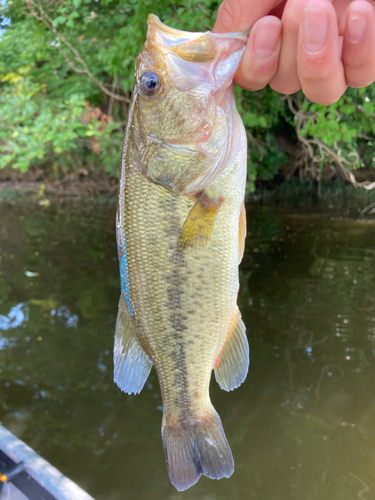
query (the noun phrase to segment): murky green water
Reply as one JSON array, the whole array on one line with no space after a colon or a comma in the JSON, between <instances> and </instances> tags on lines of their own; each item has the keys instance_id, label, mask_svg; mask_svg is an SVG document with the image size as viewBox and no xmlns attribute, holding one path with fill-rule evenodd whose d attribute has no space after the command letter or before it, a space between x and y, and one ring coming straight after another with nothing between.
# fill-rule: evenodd
<instances>
[{"instance_id":1,"label":"murky green water","mask_svg":"<svg viewBox=\"0 0 375 500\"><path fill-rule=\"evenodd\" d=\"M247 250L241 269L240 307L247 325L251 348L251 369L244 385L232 393L224 393L213 380L211 390L212 400L222 419L235 459L235 473L229 480L213 481L203 477L193 489L178 494L168 481L160 434L162 401L154 371L140 396L125 396L112 382L112 343L119 288L114 229L114 203L104 201L90 206L77 202L70 204L58 200L45 209L36 204L3 203L0 207L0 419L4 425L98 500L178 499L333 500L375 500L375 224L368 220L341 219L328 213L314 215L313 211L254 206L249 207Z\"/></svg>"}]
</instances>

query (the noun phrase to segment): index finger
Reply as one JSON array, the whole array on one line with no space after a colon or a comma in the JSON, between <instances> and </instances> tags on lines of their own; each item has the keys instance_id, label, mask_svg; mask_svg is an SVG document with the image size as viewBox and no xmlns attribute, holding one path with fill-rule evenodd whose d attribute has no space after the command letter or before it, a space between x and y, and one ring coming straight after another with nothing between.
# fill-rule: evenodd
<instances>
[{"instance_id":1,"label":"index finger","mask_svg":"<svg viewBox=\"0 0 375 500\"><path fill-rule=\"evenodd\" d=\"M253 26L256 21L265 16L273 9L283 2L283 0L224 0L219 8L218 14L213 31L219 33L245 31Z\"/></svg>"}]
</instances>

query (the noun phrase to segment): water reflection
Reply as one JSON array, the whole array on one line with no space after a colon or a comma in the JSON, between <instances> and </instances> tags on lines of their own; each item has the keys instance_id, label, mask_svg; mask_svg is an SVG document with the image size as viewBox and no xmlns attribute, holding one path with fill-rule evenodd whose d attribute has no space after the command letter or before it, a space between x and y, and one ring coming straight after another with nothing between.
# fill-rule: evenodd
<instances>
[{"instance_id":1,"label":"water reflection","mask_svg":"<svg viewBox=\"0 0 375 500\"><path fill-rule=\"evenodd\" d=\"M50 316L63 319L64 323L65 323L66 327L76 327L78 323L78 317L76 314L72 314L68 307L66 306L62 306L57 309L52 309L50 312ZM51 324L55 324L55 320L51 318Z\"/></svg>"},{"instance_id":2,"label":"water reflection","mask_svg":"<svg viewBox=\"0 0 375 500\"><path fill-rule=\"evenodd\" d=\"M248 328L252 357L249 375L242 387L231 393L222 392L213 380L211 390L213 402L221 417L235 458L236 469L232 479L217 482L204 478L191 490L179 495L171 486L167 477L160 435L161 416L161 398L154 370L140 396L126 396L112 383L112 348L119 284L113 223L115 205L68 206L56 201L48 209L11 206L0 221L9 237L0 243L0 350L0 420L47 459L90 492L97 500L139 499L149 497L160 499L228 500L244 498L254 500L371 500L375 498L375 403L373 386L375 377L375 297L373 291L375 279L375 225L361 220L342 219L328 215L263 206L249 208L247 250L241 267L239 305ZM38 277L24 275L30 268Z\"/></svg>"},{"instance_id":3,"label":"water reflection","mask_svg":"<svg viewBox=\"0 0 375 500\"><path fill-rule=\"evenodd\" d=\"M7 316L0 315L0 330L7 330L19 327L29 320L29 307L23 303L13 306ZM78 318L77 314L72 314L68 307L64 305L56 309L52 309L49 314L51 315L50 323L55 324L57 319L62 320L66 327L77 327L78 322ZM6 339L0 339L0 346L5 344ZM38 303L38 301L32 301L30 302Z\"/></svg>"},{"instance_id":4,"label":"water reflection","mask_svg":"<svg viewBox=\"0 0 375 500\"><path fill-rule=\"evenodd\" d=\"M28 309L26 308L24 303L20 303L12 308L7 316L0 315L0 330L7 330L21 326L24 322L28 320Z\"/></svg>"}]
</instances>

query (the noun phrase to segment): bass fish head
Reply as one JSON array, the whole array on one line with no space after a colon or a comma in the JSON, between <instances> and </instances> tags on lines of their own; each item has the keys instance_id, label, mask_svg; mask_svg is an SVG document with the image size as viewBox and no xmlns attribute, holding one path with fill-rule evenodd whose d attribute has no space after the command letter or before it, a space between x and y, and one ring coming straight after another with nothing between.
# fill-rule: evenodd
<instances>
[{"instance_id":1,"label":"bass fish head","mask_svg":"<svg viewBox=\"0 0 375 500\"><path fill-rule=\"evenodd\" d=\"M137 59L135 77L136 121L137 141L143 169L151 179L173 191L180 193L199 191L210 172L218 170L218 162L223 155L230 133L232 115L236 112L231 88L232 80L240 62L246 46L247 36L242 33L223 34L185 32L166 26L155 15L150 15L148 19L147 41Z\"/></svg>"}]
</instances>

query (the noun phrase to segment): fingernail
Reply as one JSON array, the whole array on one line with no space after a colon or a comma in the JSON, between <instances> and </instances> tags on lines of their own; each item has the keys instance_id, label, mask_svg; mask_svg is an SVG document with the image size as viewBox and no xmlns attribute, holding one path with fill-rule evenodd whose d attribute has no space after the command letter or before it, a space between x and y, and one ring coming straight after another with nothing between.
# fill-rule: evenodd
<instances>
[{"instance_id":1,"label":"fingernail","mask_svg":"<svg viewBox=\"0 0 375 500\"><path fill-rule=\"evenodd\" d=\"M260 22L257 27L254 39L254 51L259 58L265 59L269 57L276 51L280 35L281 28L280 24L265 22L264 23Z\"/></svg>"},{"instance_id":2,"label":"fingernail","mask_svg":"<svg viewBox=\"0 0 375 500\"><path fill-rule=\"evenodd\" d=\"M328 23L327 12L324 10L317 10L313 8L307 8L304 12L303 28L304 44L307 51L311 53L318 53L323 47L327 38L328 28Z\"/></svg>"},{"instance_id":3,"label":"fingernail","mask_svg":"<svg viewBox=\"0 0 375 500\"><path fill-rule=\"evenodd\" d=\"M360 42L364 38L366 30L367 24L367 17L366 12L354 6L350 8L350 12L347 19L346 34L346 39L351 43L355 44Z\"/></svg>"}]
</instances>

